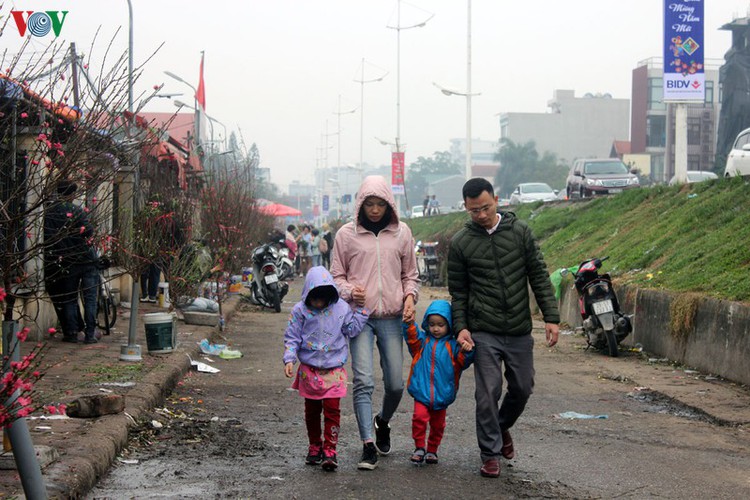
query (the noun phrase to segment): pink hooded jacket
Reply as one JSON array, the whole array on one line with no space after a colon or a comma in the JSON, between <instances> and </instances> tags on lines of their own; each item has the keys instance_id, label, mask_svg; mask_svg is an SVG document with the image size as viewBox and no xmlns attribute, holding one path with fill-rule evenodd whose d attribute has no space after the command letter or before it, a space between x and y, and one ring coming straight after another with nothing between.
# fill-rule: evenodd
<instances>
[{"instance_id":1,"label":"pink hooded jacket","mask_svg":"<svg viewBox=\"0 0 750 500\"><path fill-rule=\"evenodd\" d=\"M418 296L419 281L412 233L409 227L398 219L397 210L391 188L382 176L369 176L364 179L357 195L354 208L355 220L342 226L336 234L331 267L331 272L342 299L351 302L351 294L354 287L361 286L366 290L365 308L371 311L371 317L378 318L400 317L403 310L403 301L407 295L412 294L416 303ZM376 235L359 224L358 215L364 200L370 196L376 196L388 202L393 211L392 219L389 225Z\"/></svg>"}]
</instances>

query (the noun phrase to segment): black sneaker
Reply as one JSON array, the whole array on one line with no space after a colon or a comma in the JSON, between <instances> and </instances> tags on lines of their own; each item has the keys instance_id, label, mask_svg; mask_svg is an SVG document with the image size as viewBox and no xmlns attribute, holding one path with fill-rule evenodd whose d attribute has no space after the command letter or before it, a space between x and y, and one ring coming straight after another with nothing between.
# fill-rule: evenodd
<instances>
[{"instance_id":1,"label":"black sneaker","mask_svg":"<svg viewBox=\"0 0 750 500\"><path fill-rule=\"evenodd\" d=\"M323 455L323 460L321 465L322 469L326 471L331 472L336 470L338 466L337 455L335 451L329 450L324 450Z\"/></svg>"},{"instance_id":2,"label":"black sneaker","mask_svg":"<svg viewBox=\"0 0 750 500\"><path fill-rule=\"evenodd\" d=\"M148 302L148 297L146 296L141 296L139 300L139 302L144 303Z\"/></svg>"},{"instance_id":3,"label":"black sneaker","mask_svg":"<svg viewBox=\"0 0 750 500\"><path fill-rule=\"evenodd\" d=\"M308 454L304 462L308 465L318 465L322 463L323 457L323 451L321 445L314 445L310 444L308 451Z\"/></svg>"},{"instance_id":4,"label":"black sneaker","mask_svg":"<svg viewBox=\"0 0 750 500\"><path fill-rule=\"evenodd\" d=\"M380 419L380 417L376 415L373 420L376 438L375 441L375 446L378 452L382 455L388 455L391 451L390 428L389 424Z\"/></svg>"},{"instance_id":5,"label":"black sneaker","mask_svg":"<svg viewBox=\"0 0 750 500\"><path fill-rule=\"evenodd\" d=\"M360 470L373 470L377 467L377 463L378 459L376 447L373 442L364 443L362 456L357 466Z\"/></svg>"}]
</instances>

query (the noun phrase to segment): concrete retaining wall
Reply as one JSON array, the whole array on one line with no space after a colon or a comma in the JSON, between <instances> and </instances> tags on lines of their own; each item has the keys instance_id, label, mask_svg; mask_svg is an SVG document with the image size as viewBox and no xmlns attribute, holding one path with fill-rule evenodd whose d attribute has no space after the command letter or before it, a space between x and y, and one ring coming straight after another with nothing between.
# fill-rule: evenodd
<instances>
[{"instance_id":1,"label":"concrete retaining wall","mask_svg":"<svg viewBox=\"0 0 750 500\"><path fill-rule=\"evenodd\" d=\"M676 310L677 301L685 303L686 295L654 290L640 289L618 285L616 289L623 313L633 314L633 333L626 338L623 343L629 345L641 344L646 352L713 374L738 382L750 385L750 307L739 303L703 297L694 298L696 308L694 314L684 314L684 309L680 313L688 326L673 334L670 329L672 310ZM560 303L561 321L573 326L581 326L577 294L572 285L572 281L568 280L562 284Z\"/></svg>"}]
</instances>

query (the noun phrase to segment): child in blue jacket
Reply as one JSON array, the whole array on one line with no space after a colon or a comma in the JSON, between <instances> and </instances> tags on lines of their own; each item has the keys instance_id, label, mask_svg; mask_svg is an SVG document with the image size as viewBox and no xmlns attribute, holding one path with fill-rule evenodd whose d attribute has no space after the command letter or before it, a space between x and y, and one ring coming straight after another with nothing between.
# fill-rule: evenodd
<instances>
[{"instance_id":1,"label":"child in blue jacket","mask_svg":"<svg viewBox=\"0 0 750 500\"><path fill-rule=\"evenodd\" d=\"M464 352L452 335L451 304L444 300L436 300L431 303L427 309L420 329L415 322L403 323L403 332L412 360L408 382L408 391L414 399L414 410L412 420L412 435L416 448L411 457L411 461L416 464L438 464L437 451L443 437L447 407L454 402L457 394L461 372L473 362L475 352ZM430 429L426 449L425 444L428 422Z\"/></svg>"}]
</instances>

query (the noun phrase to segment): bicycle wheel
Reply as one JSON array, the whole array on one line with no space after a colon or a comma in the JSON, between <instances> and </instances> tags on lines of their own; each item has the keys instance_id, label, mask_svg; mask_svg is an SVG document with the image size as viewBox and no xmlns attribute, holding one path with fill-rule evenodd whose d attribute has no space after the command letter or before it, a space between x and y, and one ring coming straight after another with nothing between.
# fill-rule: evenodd
<instances>
[{"instance_id":1,"label":"bicycle wheel","mask_svg":"<svg viewBox=\"0 0 750 500\"><path fill-rule=\"evenodd\" d=\"M109 334L109 330L115 325L117 317L117 309L111 296L100 296L97 309L97 326L105 331L105 334Z\"/></svg>"}]
</instances>

